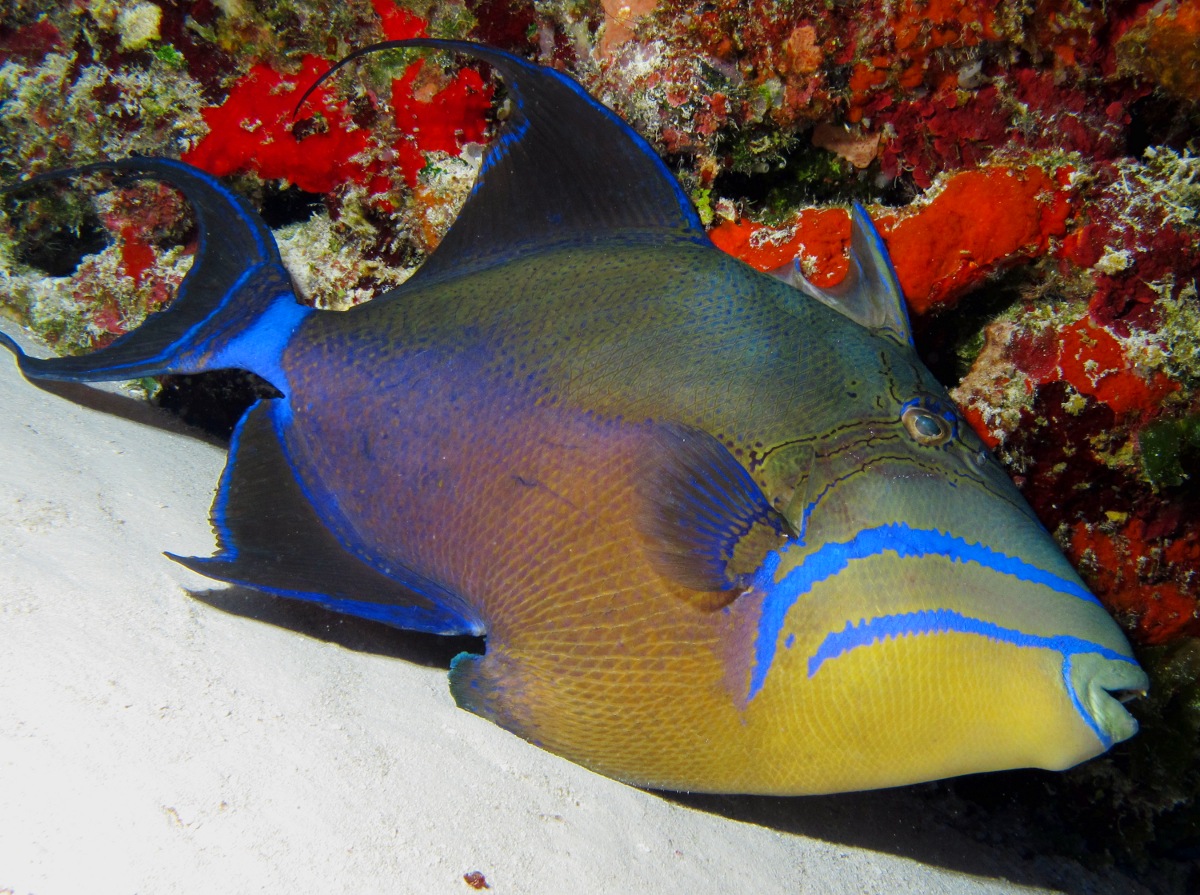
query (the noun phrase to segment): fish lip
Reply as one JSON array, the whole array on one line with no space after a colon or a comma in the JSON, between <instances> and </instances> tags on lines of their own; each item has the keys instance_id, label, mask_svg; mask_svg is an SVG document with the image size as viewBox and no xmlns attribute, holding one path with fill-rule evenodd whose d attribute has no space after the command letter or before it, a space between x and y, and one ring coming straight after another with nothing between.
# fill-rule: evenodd
<instances>
[{"instance_id":1,"label":"fish lip","mask_svg":"<svg viewBox=\"0 0 1200 895\"><path fill-rule=\"evenodd\" d=\"M1128 739L1138 732L1138 722L1125 706L1129 701L1146 695L1149 688L1148 676L1133 659L1118 659L1097 653L1089 653L1071 657L1070 678L1082 711L1087 715L1087 719L1106 747Z\"/></svg>"}]
</instances>

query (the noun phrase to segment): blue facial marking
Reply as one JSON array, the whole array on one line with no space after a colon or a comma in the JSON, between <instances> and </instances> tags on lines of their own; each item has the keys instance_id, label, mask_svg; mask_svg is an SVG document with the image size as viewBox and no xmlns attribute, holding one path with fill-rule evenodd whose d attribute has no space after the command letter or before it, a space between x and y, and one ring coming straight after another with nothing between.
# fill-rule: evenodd
<instances>
[{"instance_id":1,"label":"blue facial marking","mask_svg":"<svg viewBox=\"0 0 1200 895\"><path fill-rule=\"evenodd\" d=\"M763 687L775 656L779 636L788 613L798 600L816 585L844 571L852 561L889 553L904 559L943 556L955 562L972 563L1019 580L1044 586L1062 594L1100 605L1096 598L1078 583L1056 576L1020 559L936 530L915 529L900 521L864 530L847 542L826 544L807 557L780 582L774 580L782 556L777 552L769 555L755 576L754 588L764 594L748 698L753 699Z\"/></svg>"},{"instance_id":2,"label":"blue facial marking","mask_svg":"<svg viewBox=\"0 0 1200 895\"><path fill-rule=\"evenodd\" d=\"M1033 635L947 609L932 609L864 619L857 623L849 621L842 630L828 634L808 661L808 677L814 677L824 663L863 646L911 635L951 633L966 633L1022 647L1053 649L1067 656L1082 653L1098 653L1109 659L1132 661L1120 653L1096 643L1067 635L1047 636Z\"/></svg>"},{"instance_id":3,"label":"blue facial marking","mask_svg":"<svg viewBox=\"0 0 1200 895\"><path fill-rule=\"evenodd\" d=\"M1070 679L1071 657L1088 652L1098 654L1105 658L1136 664L1129 658L1099 644L1079 638L1063 635L1050 637L1033 635L946 609L933 609L866 619L858 623L848 622L842 630L828 634L808 661L808 675L811 679L826 662L859 648L907 636L952 633L966 633L1024 648L1050 649L1059 652L1064 658L1062 673L1065 686L1076 709L1106 748L1112 745L1111 739L1099 726L1085 708Z\"/></svg>"}]
</instances>

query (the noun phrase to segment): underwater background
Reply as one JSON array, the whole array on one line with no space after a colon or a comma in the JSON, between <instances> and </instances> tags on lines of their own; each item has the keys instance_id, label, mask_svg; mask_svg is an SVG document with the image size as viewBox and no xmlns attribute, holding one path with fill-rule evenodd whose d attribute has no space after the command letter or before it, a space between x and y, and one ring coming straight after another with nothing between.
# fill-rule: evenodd
<instances>
[{"instance_id":1,"label":"underwater background","mask_svg":"<svg viewBox=\"0 0 1200 895\"><path fill-rule=\"evenodd\" d=\"M799 258L810 280L828 286L843 276L849 200L863 201L879 224L909 303L918 347L1090 585L1127 631L1154 683L1150 697L1132 705L1143 732L1102 758L1063 775L1023 771L917 787L935 813L985 840L1119 868L1157 892L1200 892L1200 330L1200 3L960 0L816 2L473 0L200 0L189 2L0 0L0 182L99 159L137 154L175 156L232 181L264 214L305 297L320 308L355 305L405 279L440 240L475 177L498 90L485 74L437 56L374 58L321 87L293 119L299 93L344 53L382 39L423 35L480 40L571 73L657 147L688 190L718 246L764 270ZM0 224L0 309L65 353L102 346L169 299L191 262L192 219L182 198L164 185L117 185L99 192L52 188L3 197ZM244 376L216 376L203 387L182 379L145 384L156 400L226 432L259 385Z\"/></svg>"}]
</instances>

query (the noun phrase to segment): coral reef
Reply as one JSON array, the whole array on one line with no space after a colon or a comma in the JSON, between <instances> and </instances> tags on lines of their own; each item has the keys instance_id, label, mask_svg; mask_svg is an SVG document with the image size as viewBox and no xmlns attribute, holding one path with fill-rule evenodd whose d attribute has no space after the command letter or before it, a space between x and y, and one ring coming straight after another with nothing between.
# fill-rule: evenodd
<instances>
[{"instance_id":1,"label":"coral reef","mask_svg":"<svg viewBox=\"0 0 1200 895\"><path fill-rule=\"evenodd\" d=\"M934 0L826 2L814 0L206 0L62 1L0 4L0 179L7 182L62 166L135 153L177 156L226 177L260 203L308 300L329 308L362 301L407 276L450 224L477 168L496 89L486 75L435 55L373 57L322 83L293 118L298 96L341 55L374 41L422 34L483 40L570 72L658 147L692 195L718 246L765 270L799 259L811 280L828 286L843 276L849 200L866 203L890 248L913 318L919 347L1099 596L1125 624L1161 688L1141 710L1145 734L1077 785L1084 789L1108 773L1127 842L1095 847L1136 867L1200 844L1197 675L1200 621L1200 158L1200 1ZM44 187L6 195L0 227L0 311L16 317L67 352L114 338L167 298L191 259L189 214L175 195L159 185L98 182L90 191Z\"/></svg>"}]
</instances>

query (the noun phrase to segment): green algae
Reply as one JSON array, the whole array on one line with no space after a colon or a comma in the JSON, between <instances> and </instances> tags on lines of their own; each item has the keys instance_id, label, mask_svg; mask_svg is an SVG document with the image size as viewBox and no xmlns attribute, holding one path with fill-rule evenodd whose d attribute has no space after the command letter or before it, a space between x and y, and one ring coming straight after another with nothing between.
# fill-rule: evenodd
<instances>
[{"instance_id":1,"label":"green algae","mask_svg":"<svg viewBox=\"0 0 1200 895\"><path fill-rule=\"evenodd\" d=\"M173 46L169 44L160 44L151 48L151 53L161 62L166 66L173 69L182 70L186 68L186 61L182 53Z\"/></svg>"},{"instance_id":2,"label":"green algae","mask_svg":"<svg viewBox=\"0 0 1200 895\"><path fill-rule=\"evenodd\" d=\"M1200 465L1200 413L1182 419L1164 420L1149 424L1141 430L1138 439L1142 468L1146 476L1156 489L1176 487L1191 478L1190 471Z\"/></svg>"},{"instance_id":3,"label":"green algae","mask_svg":"<svg viewBox=\"0 0 1200 895\"><path fill-rule=\"evenodd\" d=\"M10 61L0 68L0 96L8 97L0 105L0 126L5 131L0 143L0 174L7 179L100 158L113 158L131 155L176 155L207 130L199 111L205 104L200 85L189 74L150 54L146 67L128 67L116 70L100 65L79 66L76 54L50 53L36 68Z\"/></svg>"}]
</instances>

